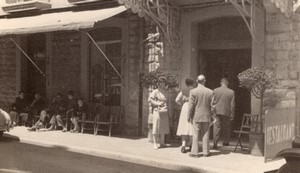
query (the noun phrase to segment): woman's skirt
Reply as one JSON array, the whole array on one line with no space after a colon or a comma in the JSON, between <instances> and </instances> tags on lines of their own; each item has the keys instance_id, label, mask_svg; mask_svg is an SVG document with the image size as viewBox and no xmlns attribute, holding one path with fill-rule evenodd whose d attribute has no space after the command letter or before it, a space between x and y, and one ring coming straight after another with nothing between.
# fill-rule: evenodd
<instances>
[{"instance_id":1,"label":"woman's skirt","mask_svg":"<svg viewBox=\"0 0 300 173\"><path fill-rule=\"evenodd\" d=\"M153 113L153 134L169 134L169 118L167 110L166 112L158 112L158 110L154 110Z\"/></svg>"},{"instance_id":2,"label":"woman's skirt","mask_svg":"<svg viewBox=\"0 0 300 173\"><path fill-rule=\"evenodd\" d=\"M178 136L187 135L192 136L193 134L193 129L192 124L188 122L188 102L185 102L182 107L181 111L178 125L177 134Z\"/></svg>"}]
</instances>

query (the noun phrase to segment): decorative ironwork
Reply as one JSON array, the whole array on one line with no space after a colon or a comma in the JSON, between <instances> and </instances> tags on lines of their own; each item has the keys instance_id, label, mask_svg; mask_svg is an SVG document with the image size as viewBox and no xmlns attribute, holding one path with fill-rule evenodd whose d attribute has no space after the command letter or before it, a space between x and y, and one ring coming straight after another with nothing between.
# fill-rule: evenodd
<instances>
[{"instance_id":1,"label":"decorative ironwork","mask_svg":"<svg viewBox=\"0 0 300 173\"><path fill-rule=\"evenodd\" d=\"M262 7L262 1L260 0L225 0L225 2L231 3L237 10L238 11L245 22L247 27L249 30L252 37L254 41L258 41L258 38L256 38L256 28L255 24L256 16L256 11L257 9ZM247 19L248 16L250 20Z\"/></svg>"},{"instance_id":2,"label":"decorative ironwork","mask_svg":"<svg viewBox=\"0 0 300 173\"><path fill-rule=\"evenodd\" d=\"M179 42L180 39L179 32L176 26L176 22L178 22L179 18L179 10L177 6L178 5L173 4L173 2L168 0L118 0L119 4L124 4L125 7L132 10L133 13L137 13L140 17L150 18L155 21L155 22L158 26L169 43L172 50L173 49L175 48L176 42Z\"/></svg>"}]
</instances>

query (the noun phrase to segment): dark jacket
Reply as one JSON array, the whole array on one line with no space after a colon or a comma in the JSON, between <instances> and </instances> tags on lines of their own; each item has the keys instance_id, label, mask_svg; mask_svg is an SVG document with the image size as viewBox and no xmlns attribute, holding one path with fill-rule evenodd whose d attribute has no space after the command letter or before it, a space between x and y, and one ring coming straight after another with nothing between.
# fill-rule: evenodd
<instances>
[{"instance_id":1,"label":"dark jacket","mask_svg":"<svg viewBox=\"0 0 300 173\"><path fill-rule=\"evenodd\" d=\"M213 104L215 108L216 112L216 114L223 115L234 118L235 110L235 96L234 91L230 89L226 86L222 86L217 88L214 90L214 100Z\"/></svg>"},{"instance_id":2,"label":"dark jacket","mask_svg":"<svg viewBox=\"0 0 300 173\"><path fill-rule=\"evenodd\" d=\"M28 111L27 107L29 106L29 103L27 99L26 98L26 97L22 99L19 97L17 97L15 101L16 112L17 111L19 113L27 113Z\"/></svg>"}]
</instances>

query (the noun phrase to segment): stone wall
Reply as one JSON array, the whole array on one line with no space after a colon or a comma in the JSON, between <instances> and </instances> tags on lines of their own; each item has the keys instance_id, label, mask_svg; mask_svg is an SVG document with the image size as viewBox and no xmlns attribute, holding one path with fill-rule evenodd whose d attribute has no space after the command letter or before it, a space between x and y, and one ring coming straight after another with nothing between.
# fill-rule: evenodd
<instances>
[{"instance_id":1,"label":"stone wall","mask_svg":"<svg viewBox=\"0 0 300 173\"><path fill-rule=\"evenodd\" d=\"M265 109L270 108L276 107L278 108L295 107L296 103L296 88L299 84L300 60L300 28L299 22L287 17L283 14L278 12L279 13L267 14L266 17L266 51L265 64L268 69L271 69L275 73L278 80L278 84L274 88L267 91L266 93L266 97L264 101L264 105Z\"/></svg>"},{"instance_id":2,"label":"stone wall","mask_svg":"<svg viewBox=\"0 0 300 173\"><path fill-rule=\"evenodd\" d=\"M129 57L128 58L128 94L128 106L125 119L126 129L126 133L130 135L136 135L137 133L138 127L139 105L139 74L140 66L139 66L141 58L140 57L140 19L137 15L133 14L130 14L129 21L129 30L128 34L129 34L128 53Z\"/></svg>"},{"instance_id":3,"label":"stone wall","mask_svg":"<svg viewBox=\"0 0 300 173\"><path fill-rule=\"evenodd\" d=\"M16 78L16 48L14 44L6 37L1 37L0 40L0 108L6 109L5 105L6 106L7 106L14 102L17 93Z\"/></svg>"},{"instance_id":4,"label":"stone wall","mask_svg":"<svg viewBox=\"0 0 300 173\"><path fill-rule=\"evenodd\" d=\"M69 31L67 32L56 32L52 33L51 40L51 65L50 63L51 69L51 92L53 97L58 91L64 94L66 94L69 90L73 90L79 94L80 88L80 71L81 49L81 43L80 32L76 31Z\"/></svg>"}]
</instances>

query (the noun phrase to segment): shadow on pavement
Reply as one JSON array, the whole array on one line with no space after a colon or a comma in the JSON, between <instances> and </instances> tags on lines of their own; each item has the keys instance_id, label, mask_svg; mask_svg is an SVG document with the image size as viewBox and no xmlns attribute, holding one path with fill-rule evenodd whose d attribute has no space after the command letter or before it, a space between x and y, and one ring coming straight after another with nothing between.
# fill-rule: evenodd
<instances>
[{"instance_id":1,"label":"shadow on pavement","mask_svg":"<svg viewBox=\"0 0 300 173\"><path fill-rule=\"evenodd\" d=\"M1 155L6 157L0 157L0 172L41 173L67 173L65 172L79 173L83 172L88 173L177 173L193 173L198 171L188 168L179 168L182 170L172 170L155 167L128 162L110 159L99 157L68 151L68 147L63 147L54 145L50 147L39 146L20 142L18 137L7 134L0 140L0 151Z\"/></svg>"},{"instance_id":2,"label":"shadow on pavement","mask_svg":"<svg viewBox=\"0 0 300 173\"><path fill-rule=\"evenodd\" d=\"M0 143L7 142L20 141L20 138L16 136L5 133L4 132L3 137L0 137Z\"/></svg>"}]
</instances>

